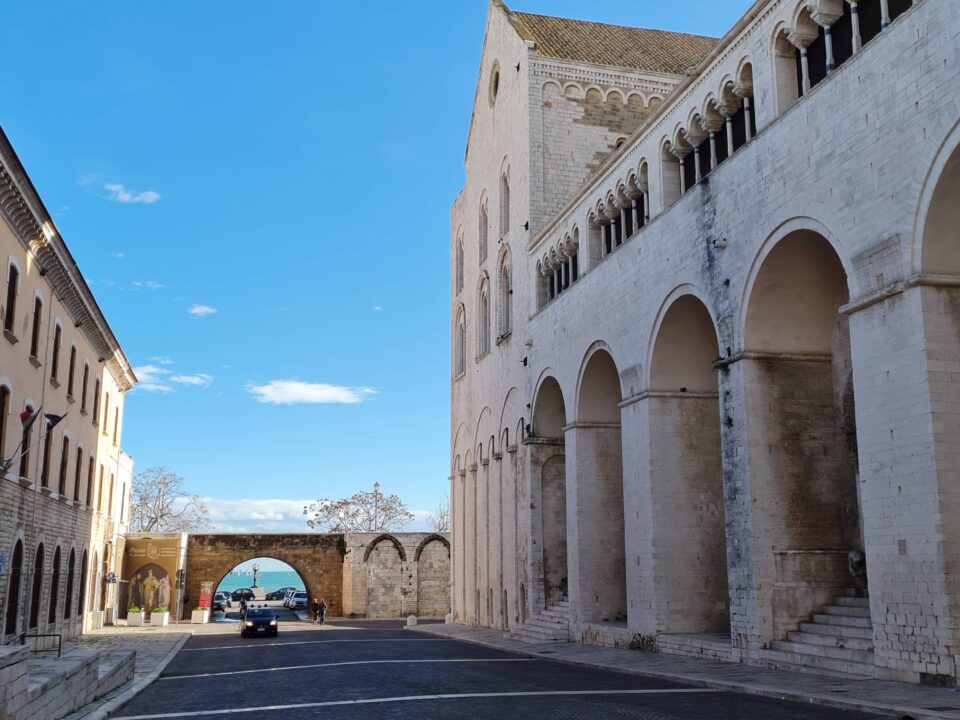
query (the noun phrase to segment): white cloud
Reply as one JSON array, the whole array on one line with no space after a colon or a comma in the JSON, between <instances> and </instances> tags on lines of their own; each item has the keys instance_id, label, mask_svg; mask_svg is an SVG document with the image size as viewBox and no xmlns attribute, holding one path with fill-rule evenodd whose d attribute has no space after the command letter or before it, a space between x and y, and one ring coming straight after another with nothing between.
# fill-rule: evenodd
<instances>
[{"instance_id":1,"label":"white cloud","mask_svg":"<svg viewBox=\"0 0 960 720\"><path fill-rule=\"evenodd\" d=\"M121 252L113 252L115 253L111 253L111 257L115 258L116 259L121 259L126 257L125 253Z\"/></svg>"},{"instance_id":2,"label":"white cloud","mask_svg":"<svg viewBox=\"0 0 960 720\"><path fill-rule=\"evenodd\" d=\"M370 387L349 387L318 383L309 383L291 379L285 380L273 380L263 385L248 385L247 389L259 402L273 404L354 404L364 401L377 392Z\"/></svg>"},{"instance_id":3,"label":"white cloud","mask_svg":"<svg viewBox=\"0 0 960 720\"><path fill-rule=\"evenodd\" d=\"M203 304L194 304L187 309L187 312L192 315L197 317L201 317L217 313L219 309Z\"/></svg>"},{"instance_id":4,"label":"white cloud","mask_svg":"<svg viewBox=\"0 0 960 720\"><path fill-rule=\"evenodd\" d=\"M211 384L214 379L212 375L204 373L198 373L187 375L172 375L168 378L171 382L179 384L206 388Z\"/></svg>"},{"instance_id":5,"label":"white cloud","mask_svg":"<svg viewBox=\"0 0 960 720\"><path fill-rule=\"evenodd\" d=\"M174 360L167 356L151 356L149 359L162 365L170 365L174 364Z\"/></svg>"},{"instance_id":6,"label":"white cloud","mask_svg":"<svg viewBox=\"0 0 960 720\"><path fill-rule=\"evenodd\" d=\"M138 379L137 389L148 392L170 393L174 389L168 384L167 380L168 370L152 365L134 366L134 372Z\"/></svg>"},{"instance_id":7,"label":"white cloud","mask_svg":"<svg viewBox=\"0 0 960 720\"><path fill-rule=\"evenodd\" d=\"M306 525L306 518L303 514L303 508L317 499L225 499L204 497L209 513L209 520L215 531L251 533L262 532L314 532ZM404 527L404 531L421 532L429 530L428 517L430 511L414 510L415 520Z\"/></svg>"},{"instance_id":8,"label":"white cloud","mask_svg":"<svg viewBox=\"0 0 960 720\"><path fill-rule=\"evenodd\" d=\"M160 194L155 191L150 190L141 192L128 190L122 184L116 183L107 183L103 186L108 192L107 198L114 201L126 204L142 203L147 204L151 204L157 201L161 198Z\"/></svg>"},{"instance_id":9,"label":"white cloud","mask_svg":"<svg viewBox=\"0 0 960 720\"><path fill-rule=\"evenodd\" d=\"M144 288L154 290L166 288L166 285L158 281L152 280L148 280L146 281L132 281L131 284L132 288L138 290Z\"/></svg>"},{"instance_id":10,"label":"white cloud","mask_svg":"<svg viewBox=\"0 0 960 720\"><path fill-rule=\"evenodd\" d=\"M382 306L378 305L376 305L372 307L372 310L378 312L382 311Z\"/></svg>"},{"instance_id":11,"label":"white cloud","mask_svg":"<svg viewBox=\"0 0 960 720\"><path fill-rule=\"evenodd\" d=\"M208 388L215 377L206 373L182 374L172 374L169 369L155 365L149 364L134 367L134 371L139 381L136 388L148 392L170 393L175 390L174 385L182 385L203 388ZM154 357L150 359L163 364L165 360L167 364L172 363L171 359Z\"/></svg>"}]
</instances>

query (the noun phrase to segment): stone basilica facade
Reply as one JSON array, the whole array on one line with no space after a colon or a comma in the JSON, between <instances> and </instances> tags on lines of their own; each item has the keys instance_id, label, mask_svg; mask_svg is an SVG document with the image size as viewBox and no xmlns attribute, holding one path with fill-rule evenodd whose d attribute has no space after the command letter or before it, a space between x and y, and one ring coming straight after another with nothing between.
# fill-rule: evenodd
<instances>
[{"instance_id":1,"label":"stone basilica facade","mask_svg":"<svg viewBox=\"0 0 960 720\"><path fill-rule=\"evenodd\" d=\"M960 48L960 4L952 0L760 0L720 39L530 15L491 0L465 157L466 181L451 210L451 392L452 602L455 621L502 629L519 638L595 642L768 665L915 681L941 681L960 672L960 388Z\"/></svg>"}]
</instances>

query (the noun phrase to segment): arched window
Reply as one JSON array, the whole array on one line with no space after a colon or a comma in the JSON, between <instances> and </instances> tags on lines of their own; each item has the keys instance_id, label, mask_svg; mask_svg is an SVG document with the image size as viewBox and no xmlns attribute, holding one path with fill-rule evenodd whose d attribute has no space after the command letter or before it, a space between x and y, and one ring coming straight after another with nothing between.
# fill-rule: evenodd
<instances>
[{"instance_id":1,"label":"arched window","mask_svg":"<svg viewBox=\"0 0 960 720\"><path fill-rule=\"evenodd\" d=\"M60 352L62 341L62 327L58 322L55 326L54 333L53 346L51 358L50 376L52 380L59 380L58 373Z\"/></svg>"},{"instance_id":2,"label":"arched window","mask_svg":"<svg viewBox=\"0 0 960 720\"><path fill-rule=\"evenodd\" d=\"M23 556L23 546L22 541L18 540L15 546L11 561L5 616L5 635L10 635L16 632L20 599Z\"/></svg>"},{"instance_id":3,"label":"arched window","mask_svg":"<svg viewBox=\"0 0 960 720\"><path fill-rule=\"evenodd\" d=\"M47 421L45 431L43 438L43 448L41 472L41 487L50 487L49 483L50 479L49 475L50 471L52 448L52 432L53 426L51 422ZM37 419L42 421L42 418Z\"/></svg>"},{"instance_id":4,"label":"arched window","mask_svg":"<svg viewBox=\"0 0 960 720\"><path fill-rule=\"evenodd\" d=\"M97 378L94 383L92 417L92 422L97 425L99 418L100 387L99 377Z\"/></svg>"},{"instance_id":5,"label":"arched window","mask_svg":"<svg viewBox=\"0 0 960 720\"><path fill-rule=\"evenodd\" d=\"M82 375L81 396L81 414L85 414L87 407L87 395L89 375L89 364L85 362Z\"/></svg>"},{"instance_id":6,"label":"arched window","mask_svg":"<svg viewBox=\"0 0 960 720\"><path fill-rule=\"evenodd\" d=\"M481 265L486 260L488 252L488 215L485 200L479 211L479 225L478 229L479 247L479 261Z\"/></svg>"},{"instance_id":7,"label":"arched window","mask_svg":"<svg viewBox=\"0 0 960 720\"><path fill-rule=\"evenodd\" d=\"M59 546L56 546L53 562L47 621L48 624L53 624L56 620L60 578L61 572L61 551Z\"/></svg>"},{"instance_id":8,"label":"arched window","mask_svg":"<svg viewBox=\"0 0 960 720\"><path fill-rule=\"evenodd\" d=\"M43 308L43 301L38 295L35 299L32 326L30 352L30 356L34 363L39 363L39 355L40 331Z\"/></svg>"},{"instance_id":9,"label":"arched window","mask_svg":"<svg viewBox=\"0 0 960 720\"><path fill-rule=\"evenodd\" d=\"M118 445L119 414L119 405L116 405L114 410L114 421L112 438L112 442L114 446Z\"/></svg>"},{"instance_id":10,"label":"arched window","mask_svg":"<svg viewBox=\"0 0 960 720\"><path fill-rule=\"evenodd\" d=\"M110 393L106 391L103 409L103 423L102 434L106 435L108 431L108 424L110 404Z\"/></svg>"},{"instance_id":11,"label":"arched window","mask_svg":"<svg viewBox=\"0 0 960 720\"><path fill-rule=\"evenodd\" d=\"M510 194L509 181L505 172L500 179L500 235L501 239L505 238L510 229Z\"/></svg>"},{"instance_id":12,"label":"arched window","mask_svg":"<svg viewBox=\"0 0 960 720\"><path fill-rule=\"evenodd\" d=\"M82 618L85 606L86 588L88 573L88 560L87 551L84 550L81 557L80 566L80 570L79 589L77 601L77 614Z\"/></svg>"},{"instance_id":13,"label":"arched window","mask_svg":"<svg viewBox=\"0 0 960 720\"><path fill-rule=\"evenodd\" d=\"M75 553L72 548L69 555L68 565L67 580L63 618L66 619L70 618L72 613L72 602L74 589L75 571Z\"/></svg>"},{"instance_id":14,"label":"arched window","mask_svg":"<svg viewBox=\"0 0 960 720\"><path fill-rule=\"evenodd\" d=\"M108 496L108 508L107 517L113 518L113 503L114 497L115 475L111 472L110 477Z\"/></svg>"},{"instance_id":15,"label":"arched window","mask_svg":"<svg viewBox=\"0 0 960 720\"><path fill-rule=\"evenodd\" d=\"M88 462L87 483L85 493L85 507L91 507L92 499L92 491L94 483L95 460L94 455L94 451L92 450L89 457Z\"/></svg>"},{"instance_id":16,"label":"arched window","mask_svg":"<svg viewBox=\"0 0 960 720\"><path fill-rule=\"evenodd\" d=\"M96 508L97 512L102 512L102 508L104 477L104 466L101 462L99 468L97 490L97 504Z\"/></svg>"},{"instance_id":17,"label":"arched window","mask_svg":"<svg viewBox=\"0 0 960 720\"><path fill-rule=\"evenodd\" d=\"M466 353L466 344L465 313L462 306L458 310L456 325L456 344L454 350L455 359L454 366L455 376L459 376L465 373Z\"/></svg>"},{"instance_id":18,"label":"arched window","mask_svg":"<svg viewBox=\"0 0 960 720\"><path fill-rule=\"evenodd\" d=\"M512 280L509 253L504 253L498 275L498 306L497 310L498 324L498 339L504 337L512 331Z\"/></svg>"},{"instance_id":19,"label":"arched window","mask_svg":"<svg viewBox=\"0 0 960 720\"><path fill-rule=\"evenodd\" d=\"M83 452L82 448L78 446L76 452L74 479L74 487L72 499L79 502L80 498L81 478L82 474Z\"/></svg>"},{"instance_id":20,"label":"arched window","mask_svg":"<svg viewBox=\"0 0 960 720\"><path fill-rule=\"evenodd\" d=\"M66 486L69 457L69 438L64 436L62 440L62 445L59 470L58 479L58 492L61 496L66 494Z\"/></svg>"},{"instance_id":21,"label":"arched window","mask_svg":"<svg viewBox=\"0 0 960 720\"><path fill-rule=\"evenodd\" d=\"M36 629L38 626L41 594L43 581L44 567L44 545L41 543L36 550L30 603L28 629Z\"/></svg>"},{"instance_id":22,"label":"arched window","mask_svg":"<svg viewBox=\"0 0 960 720\"><path fill-rule=\"evenodd\" d=\"M458 294L462 291L464 283L464 254L463 239L462 234L457 238L456 253L455 280L456 294Z\"/></svg>"},{"instance_id":23,"label":"arched window","mask_svg":"<svg viewBox=\"0 0 960 720\"><path fill-rule=\"evenodd\" d=\"M8 417L10 401L10 389L5 385L0 385L0 458L5 457L5 449L6 431L9 421Z\"/></svg>"},{"instance_id":24,"label":"arched window","mask_svg":"<svg viewBox=\"0 0 960 720\"><path fill-rule=\"evenodd\" d=\"M32 423L25 422L23 428L21 440L21 451L19 471L19 476L23 478L28 478L30 458L30 451L32 436ZM34 410L30 405L24 407L24 411L28 416L33 414Z\"/></svg>"},{"instance_id":25,"label":"arched window","mask_svg":"<svg viewBox=\"0 0 960 720\"><path fill-rule=\"evenodd\" d=\"M490 309L489 284L485 277L481 282L481 284L478 295L478 318L477 329L478 333L477 352L477 358L482 357L490 352Z\"/></svg>"},{"instance_id":26,"label":"arched window","mask_svg":"<svg viewBox=\"0 0 960 720\"><path fill-rule=\"evenodd\" d=\"M73 399L76 360L77 352L75 345L71 345L68 368L68 372L67 395L69 399Z\"/></svg>"},{"instance_id":27,"label":"arched window","mask_svg":"<svg viewBox=\"0 0 960 720\"><path fill-rule=\"evenodd\" d=\"M19 271L15 265L11 262L8 269L8 280L4 318L4 330L10 333L14 333L16 302L18 293Z\"/></svg>"}]
</instances>

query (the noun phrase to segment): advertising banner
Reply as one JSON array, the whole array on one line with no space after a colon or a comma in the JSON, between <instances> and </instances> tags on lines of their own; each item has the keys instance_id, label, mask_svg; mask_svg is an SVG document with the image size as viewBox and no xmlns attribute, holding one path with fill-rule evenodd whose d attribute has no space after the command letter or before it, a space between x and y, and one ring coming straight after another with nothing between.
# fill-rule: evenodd
<instances>
[{"instance_id":1,"label":"advertising banner","mask_svg":"<svg viewBox=\"0 0 960 720\"><path fill-rule=\"evenodd\" d=\"M200 583L200 595L198 607L210 610L212 602L213 586L213 581L204 581Z\"/></svg>"}]
</instances>

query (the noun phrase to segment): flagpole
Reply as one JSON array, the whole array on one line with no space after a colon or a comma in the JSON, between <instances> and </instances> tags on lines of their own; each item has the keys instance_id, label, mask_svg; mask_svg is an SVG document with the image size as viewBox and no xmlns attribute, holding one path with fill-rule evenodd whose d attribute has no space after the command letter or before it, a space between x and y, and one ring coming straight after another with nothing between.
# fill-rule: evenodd
<instances>
[{"instance_id":1,"label":"flagpole","mask_svg":"<svg viewBox=\"0 0 960 720\"><path fill-rule=\"evenodd\" d=\"M30 449L28 446L19 456L17 454L21 449L28 431L32 426L36 419L42 412L42 404L36 412L31 415L24 423L25 426L21 435L21 439L10 458L4 461L0 467L4 477L17 459L21 459Z\"/></svg>"}]
</instances>

